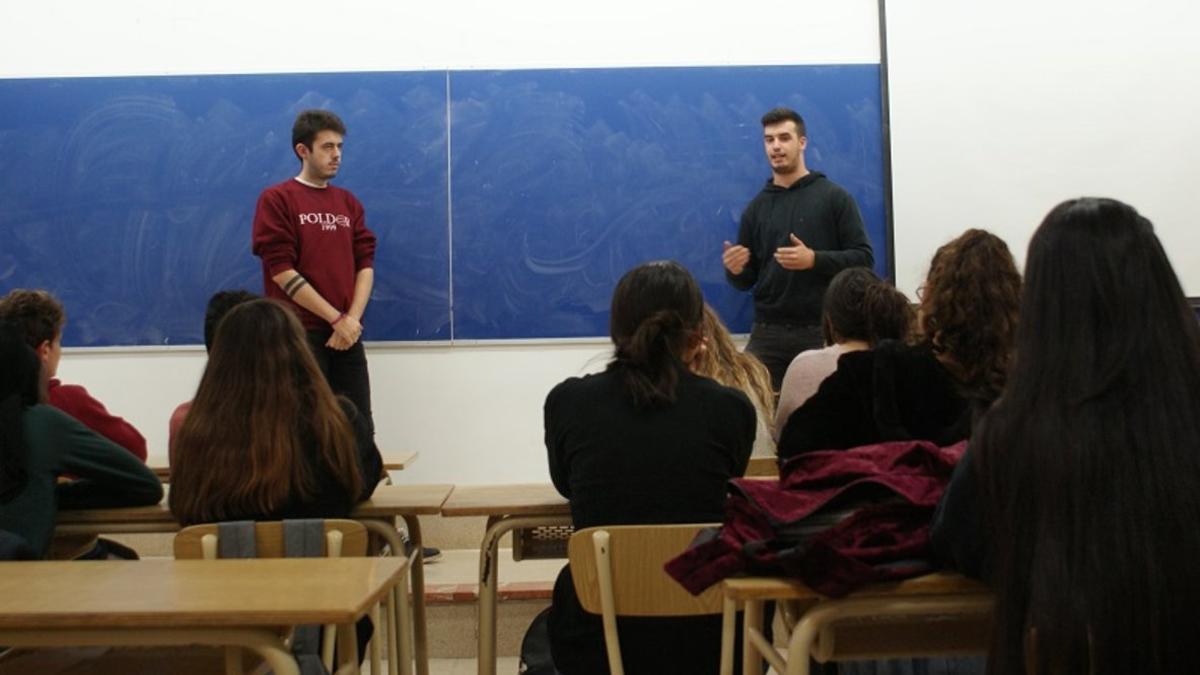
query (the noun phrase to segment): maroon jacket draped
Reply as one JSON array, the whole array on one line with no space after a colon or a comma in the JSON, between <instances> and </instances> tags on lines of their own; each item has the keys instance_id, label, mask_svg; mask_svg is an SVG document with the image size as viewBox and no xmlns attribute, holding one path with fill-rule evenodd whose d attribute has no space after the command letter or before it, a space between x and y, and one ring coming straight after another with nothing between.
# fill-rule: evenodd
<instances>
[{"instance_id":1,"label":"maroon jacket draped","mask_svg":"<svg viewBox=\"0 0 1200 675\"><path fill-rule=\"evenodd\" d=\"M724 525L700 536L685 552L667 563L664 570L690 591L697 594L726 577L741 573L798 577L814 590L831 597L839 597L866 583L911 577L930 571L929 527L932 514L966 445L966 441L942 449L927 441L896 441L849 449L811 452L794 457L783 466L780 480L734 479L729 482Z\"/></svg>"}]
</instances>

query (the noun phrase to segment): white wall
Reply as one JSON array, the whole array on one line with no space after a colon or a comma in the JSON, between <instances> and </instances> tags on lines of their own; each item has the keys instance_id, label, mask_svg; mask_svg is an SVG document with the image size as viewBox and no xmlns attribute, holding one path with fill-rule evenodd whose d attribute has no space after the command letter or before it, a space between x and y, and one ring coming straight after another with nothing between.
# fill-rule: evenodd
<instances>
[{"instance_id":1,"label":"white wall","mask_svg":"<svg viewBox=\"0 0 1200 675\"><path fill-rule=\"evenodd\" d=\"M450 3L270 1L218 0L197 4L136 0L85 3L49 0L6 5L6 37L0 44L0 77L33 77L447 69L685 65L751 65L879 62L876 0L797 1L782 9L747 9L738 3L614 0L603 3L471 0ZM601 342L422 347L368 346L377 434L382 449L417 449L422 455L403 479L422 482L505 483L547 480L542 432L542 403L549 388L564 378L600 367L610 350ZM152 463L165 463L167 419L176 404L191 397L205 361L202 349L186 350L68 350L59 369L63 380L84 384L113 411L130 419L149 438Z\"/></svg>"},{"instance_id":2,"label":"white wall","mask_svg":"<svg viewBox=\"0 0 1200 675\"><path fill-rule=\"evenodd\" d=\"M800 1L789 3L789 11L745 9L734 3L706 3L678 0L583 2L540 0L428 2L355 1L332 4L315 0L213 0L202 3L180 3L151 0L112 0L102 3L47 0L6 5L6 38L0 46L0 77L296 72L676 65L748 65L879 62L876 0Z\"/></svg>"},{"instance_id":3,"label":"white wall","mask_svg":"<svg viewBox=\"0 0 1200 675\"><path fill-rule=\"evenodd\" d=\"M897 282L910 293L920 283L935 248L967 227L983 227L1003 236L1020 262L1024 259L1029 237L1051 207L1064 199L1086 195L1116 197L1133 205L1153 221L1188 295L1200 295L1200 238L1197 234L1196 184L1200 174L1200 4L1190 0L1158 0L1139 4L1122 0L1009 0L983 3L954 0L898 0L887 4Z\"/></svg>"}]
</instances>

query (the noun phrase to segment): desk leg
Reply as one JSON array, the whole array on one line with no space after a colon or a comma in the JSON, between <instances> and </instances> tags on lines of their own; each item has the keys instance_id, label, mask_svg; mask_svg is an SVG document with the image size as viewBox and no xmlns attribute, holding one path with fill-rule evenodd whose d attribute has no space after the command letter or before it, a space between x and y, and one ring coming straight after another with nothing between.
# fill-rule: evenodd
<instances>
[{"instance_id":1,"label":"desk leg","mask_svg":"<svg viewBox=\"0 0 1200 675\"><path fill-rule=\"evenodd\" d=\"M481 546L478 618L478 648L477 653L478 675L496 675L496 627L498 575L498 557L499 543L504 534L516 528L556 525L569 525L572 521L570 516L490 516Z\"/></svg>"},{"instance_id":2,"label":"desk leg","mask_svg":"<svg viewBox=\"0 0 1200 675\"><path fill-rule=\"evenodd\" d=\"M369 653L371 664L371 671L372 675L382 675L382 660L380 643L383 636L381 617L380 604L376 603L370 610L370 617L374 630L374 634L369 644Z\"/></svg>"},{"instance_id":3,"label":"desk leg","mask_svg":"<svg viewBox=\"0 0 1200 675\"><path fill-rule=\"evenodd\" d=\"M419 519L416 515L403 515L407 528L409 537L414 547L414 554L410 572L412 580L412 602L413 632L415 640L416 675L429 675L427 625L424 580L422 538Z\"/></svg>"},{"instance_id":4,"label":"desk leg","mask_svg":"<svg viewBox=\"0 0 1200 675\"><path fill-rule=\"evenodd\" d=\"M409 635L408 586L406 581L402 581L394 586L390 595L392 614L388 620L389 650L388 658L389 668L389 675L410 675L412 671L412 650ZM363 519L359 521L373 534L378 536L388 543L394 554L404 555L405 546L394 523L386 520ZM421 564L419 543L410 560L409 574L412 575L413 596L423 598L423 570ZM428 660L418 660L417 667L420 675L428 675ZM420 577L417 576L417 570L421 570Z\"/></svg>"},{"instance_id":5,"label":"desk leg","mask_svg":"<svg viewBox=\"0 0 1200 675\"><path fill-rule=\"evenodd\" d=\"M736 601L732 598L726 596L723 600L722 630L720 659L720 675L734 675L734 646L736 638Z\"/></svg>"},{"instance_id":6,"label":"desk leg","mask_svg":"<svg viewBox=\"0 0 1200 675\"><path fill-rule=\"evenodd\" d=\"M488 518L485 534L481 546L479 587L478 592L478 620L477 675L495 675L496 667L496 616L497 608L498 546L500 538L509 530L504 527L506 518L494 516Z\"/></svg>"},{"instance_id":7,"label":"desk leg","mask_svg":"<svg viewBox=\"0 0 1200 675\"><path fill-rule=\"evenodd\" d=\"M763 622L763 602L759 600L753 600L747 599L745 603L743 634L743 675L762 675L762 658L751 637L752 630L761 631Z\"/></svg>"}]
</instances>

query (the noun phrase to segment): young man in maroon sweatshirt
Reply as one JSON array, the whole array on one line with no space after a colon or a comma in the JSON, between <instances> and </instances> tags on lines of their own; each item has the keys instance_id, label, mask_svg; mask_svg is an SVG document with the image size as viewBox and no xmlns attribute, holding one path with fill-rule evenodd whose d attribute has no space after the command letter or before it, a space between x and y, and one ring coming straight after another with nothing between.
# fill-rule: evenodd
<instances>
[{"instance_id":1,"label":"young man in maroon sweatshirt","mask_svg":"<svg viewBox=\"0 0 1200 675\"><path fill-rule=\"evenodd\" d=\"M24 334L27 344L35 350L50 378L48 392L50 404L75 418L89 428L124 448L145 463L147 456L147 445L144 438L133 425L122 418L111 414L102 403L91 396L83 386L62 384L55 376L62 352L61 343L62 332L66 319L65 311L61 303L49 293L43 290L15 289L0 299L0 320L16 324Z\"/></svg>"},{"instance_id":2,"label":"young man in maroon sweatshirt","mask_svg":"<svg viewBox=\"0 0 1200 675\"><path fill-rule=\"evenodd\" d=\"M348 397L368 421L373 432L369 373L361 338L363 316L372 288L376 236L366 227L363 206L349 191L329 184L339 170L346 127L335 113L322 110L305 110L297 116L292 130L292 147L302 166L299 175L265 189L259 197L253 223L252 250L262 260L265 294L293 306L304 325L318 362L335 393Z\"/></svg>"}]
</instances>

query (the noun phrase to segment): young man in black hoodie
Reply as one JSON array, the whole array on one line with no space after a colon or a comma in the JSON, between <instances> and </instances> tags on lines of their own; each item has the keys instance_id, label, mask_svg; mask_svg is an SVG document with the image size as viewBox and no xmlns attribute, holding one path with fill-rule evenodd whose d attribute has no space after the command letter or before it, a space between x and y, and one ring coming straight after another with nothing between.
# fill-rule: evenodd
<instances>
[{"instance_id":1,"label":"young man in black hoodie","mask_svg":"<svg viewBox=\"0 0 1200 675\"><path fill-rule=\"evenodd\" d=\"M722 259L728 281L738 290L754 289L755 320L747 350L759 358L770 371L774 388L778 390L789 363L801 351L822 346L821 311L824 292L833 275L845 268L874 265L873 253L857 206L851 194L818 172L809 171L805 163L806 131L803 119L792 109L776 108L762 116L764 147L773 176L743 212L736 245L726 240Z\"/></svg>"}]
</instances>

